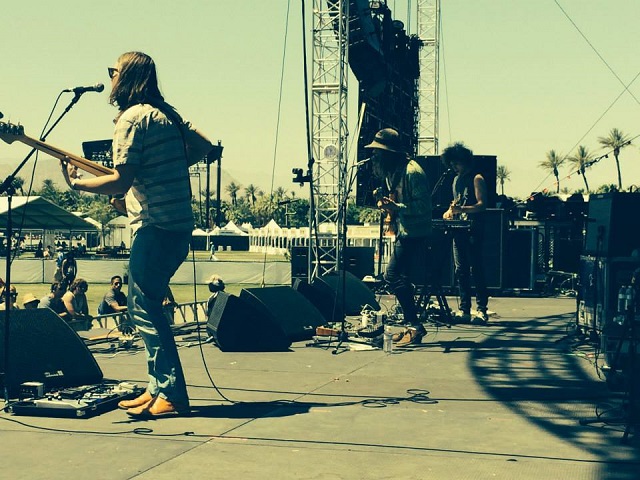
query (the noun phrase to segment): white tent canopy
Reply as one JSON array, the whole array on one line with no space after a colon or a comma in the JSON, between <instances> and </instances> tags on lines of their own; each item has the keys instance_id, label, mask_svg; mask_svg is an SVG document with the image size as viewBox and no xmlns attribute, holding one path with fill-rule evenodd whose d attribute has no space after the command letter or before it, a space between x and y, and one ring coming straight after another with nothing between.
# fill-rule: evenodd
<instances>
[{"instance_id":1,"label":"white tent canopy","mask_svg":"<svg viewBox=\"0 0 640 480\"><path fill-rule=\"evenodd\" d=\"M11 216L14 231L20 228L26 230L57 230L79 232L97 232L97 228L89 222L40 196L13 196L11 204L12 209ZM7 197L0 197L0 229L6 229L7 225L9 203Z\"/></svg>"}]
</instances>

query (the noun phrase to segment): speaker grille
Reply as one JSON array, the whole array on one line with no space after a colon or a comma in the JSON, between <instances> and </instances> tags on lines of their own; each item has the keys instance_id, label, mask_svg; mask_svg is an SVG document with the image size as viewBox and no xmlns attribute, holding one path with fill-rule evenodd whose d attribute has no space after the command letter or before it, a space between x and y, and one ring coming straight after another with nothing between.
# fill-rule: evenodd
<instances>
[{"instance_id":1,"label":"speaker grille","mask_svg":"<svg viewBox=\"0 0 640 480\"><path fill-rule=\"evenodd\" d=\"M27 381L38 381L45 384L46 389L58 387L69 387L102 382L103 374L95 359L82 340L66 322L50 309L45 309L11 310L9 321L10 325L8 342L5 342L5 327L6 319L5 312L0 313L0 371L5 371L5 343L9 354L8 370L6 374L6 380L10 395L17 395L20 384Z\"/></svg>"},{"instance_id":2,"label":"speaker grille","mask_svg":"<svg viewBox=\"0 0 640 480\"><path fill-rule=\"evenodd\" d=\"M317 308L299 292L290 287L283 286L276 287L243 289L240 294L240 298L252 306L263 315L274 331L280 332L289 342L310 339L315 333L316 327L325 323L325 319Z\"/></svg>"}]
</instances>

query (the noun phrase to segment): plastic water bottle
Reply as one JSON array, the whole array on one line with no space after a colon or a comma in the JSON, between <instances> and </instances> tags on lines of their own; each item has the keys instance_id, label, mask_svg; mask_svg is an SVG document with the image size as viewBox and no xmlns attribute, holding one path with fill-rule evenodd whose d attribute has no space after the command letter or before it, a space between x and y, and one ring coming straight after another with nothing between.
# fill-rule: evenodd
<instances>
[{"instance_id":1,"label":"plastic water bottle","mask_svg":"<svg viewBox=\"0 0 640 480\"><path fill-rule=\"evenodd\" d=\"M387 325L384 330L383 339L383 351L386 353L392 353L393 351L393 344L391 327Z\"/></svg>"},{"instance_id":2,"label":"plastic water bottle","mask_svg":"<svg viewBox=\"0 0 640 480\"><path fill-rule=\"evenodd\" d=\"M634 291L633 286L629 285L626 290L625 312L629 310L633 309L635 292Z\"/></svg>"},{"instance_id":3,"label":"plastic water bottle","mask_svg":"<svg viewBox=\"0 0 640 480\"><path fill-rule=\"evenodd\" d=\"M627 287L623 285L619 290L617 300L617 310L616 314L613 319L616 324L623 325L626 313L627 297Z\"/></svg>"},{"instance_id":4,"label":"plastic water bottle","mask_svg":"<svg viewBox=\"0 0 640 480\"><path fill-rule=\"evenodd\" d=\"M623 286L620 287L617 298L617 310L618 314L623 314L626 310L627 291L627 287L623 285Z\"/></svg>"}]
</instances>

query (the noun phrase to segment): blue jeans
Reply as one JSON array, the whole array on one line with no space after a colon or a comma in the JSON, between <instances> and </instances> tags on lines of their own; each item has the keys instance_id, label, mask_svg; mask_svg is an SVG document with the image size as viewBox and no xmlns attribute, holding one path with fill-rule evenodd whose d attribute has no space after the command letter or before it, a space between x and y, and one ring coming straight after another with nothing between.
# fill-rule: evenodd
<instances>
[{"instance_id":1,"label":"blue jeans","mask_svg":"<svg viewBox=\"0 0 640 480\"><path fill-rule=\"evenodd\" d=\"M428 238L424 237L398 237L395 241L389 262L385 274L385 280L388 282L402 309L404 317L404 323L415 327L422 326L417 316L417 308L415 303L414 288L411 277L417 274L423 275L427 266L426 263L426 256L428 248Z\"/></svg>"},{"instance_id":2,"label":"blue jeans","mask_svg":"<svg viewBox=\"0 0 640 480\"><path fill-rule=\"evenodd\" d=\"M189 401L183 372L173 334L168 320L164 313L162 303L168 288L169 281L188 254L191 232L174 232L151 226L144 226L136 232L131 248L129 264L129 274L128 309L130 317L137 329L145 345L147 357L149 381L147 389L152 396L160 395L179 408L188 408Z\"/></svg>"},{"instance_id":3,"label":"blue jeans","mask_svg":"<svg viewBox=\"0 0 640 480\"><path fill-rule=\"evenodd\" d=\"M472 233L462 232L454 235L453 240L453 250L455 273L458 282L460 295L460 310L465 313L469 313L471 306L471 278L472 276L476 289L476 293L477 311L486 312L488 303L488 292L485 281L484 270L483 247L483 235L481 231L471 232Z\"/></svg>"}]
</instances>

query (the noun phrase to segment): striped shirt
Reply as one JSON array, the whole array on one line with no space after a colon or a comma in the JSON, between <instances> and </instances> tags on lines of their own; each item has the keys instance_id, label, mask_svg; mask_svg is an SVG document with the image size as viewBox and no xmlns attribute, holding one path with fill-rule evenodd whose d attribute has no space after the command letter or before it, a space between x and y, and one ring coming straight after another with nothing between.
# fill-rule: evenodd
<instances>
[{"instance_id":1,"label":"striped shirt","mask_svg":"<svg viewBox=\"0 0 640 480\"><path fill-rule=\"evenodd\" d=\"M142 226L152 225L163 229L177 231L192 231L194 222L191 204L191 190L183 140L179 130L171 120L159 109L147 104L139 104L131 107L122 113L115 126L113 145L114 166L125 165L134 165L138 167L133 183L126 196L127 210L132 228L136 229Z\"/></svg>"}]
</instances>

